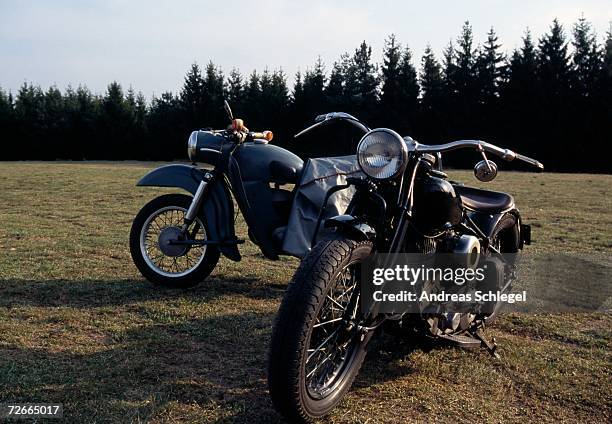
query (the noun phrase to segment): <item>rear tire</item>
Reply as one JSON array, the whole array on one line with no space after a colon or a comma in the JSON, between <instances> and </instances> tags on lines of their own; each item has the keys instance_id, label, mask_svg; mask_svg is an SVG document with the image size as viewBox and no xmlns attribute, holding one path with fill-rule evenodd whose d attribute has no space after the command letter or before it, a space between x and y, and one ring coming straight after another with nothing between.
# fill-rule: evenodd
<instances>
[{"instance_id":1,"label":"rear tire","mask_svg":"<svg viewBox=\"0 0 612 424\"><path fill-rule=\"evenodd\" d=\"M152 283L170 288L188 288L196 285L207 277L215 267L219 259L220 254L217 246L211 245L205 246L204 258L199 258L196 266L184 273L177 273L173 277L172 273L163 273L152 265L150 258L145 258L142 246L142 239L144 228L153 216L160 211L166 209L186 212L193 200L190 196L179 194L167 194L156 198L145 205L136 216L131 227L129 243L132 259L143 276ZM196 219L204 228L204 235L208 235L207 224L204 217L200 216Z\"/></svg>"},{"instance_id":2,"label":"rear tire","mask_svg":"<svg viewBox=\"0 0 612 424\"><path fill-rule=\"evenodd\" d=\"M520 248L520 239L519 218L515 215L507 212L496 225L491 235L491 239L501 254L515 254L519 252ZM491 325L496 321L501 303L497 303L493 309L491 314L486 317L486 324Z\"/></svg>"},{"instance_id":3,"label":"rear tire","mask_svg":"<svg viewBox=\"0 0 612 424\"><path fill-rule=\"evenodd\" d=\"M314 326L330 294L334 294L339 280L346 270L370 256L373 250L373 243L366 241L358 242L353 240L335 237L319 242L301 263L290 283L279 310L273 331L269 356L268 383L271 397L275 408L289 420L297 422L307 422L325 415L339 403L352 384L362 364L366 354L367 344L373 333L369 331L361 341L359 335L351 336L337 371L333 372L329 385L328 392L324 395L313 394L312 388L307 381L307 367L309 359L309 349ZM359 281L355 289L359 290ZM324 355L328 355L327 346ZM336 361L335 355L331 361Z\"/></svg>"}]
</instances>

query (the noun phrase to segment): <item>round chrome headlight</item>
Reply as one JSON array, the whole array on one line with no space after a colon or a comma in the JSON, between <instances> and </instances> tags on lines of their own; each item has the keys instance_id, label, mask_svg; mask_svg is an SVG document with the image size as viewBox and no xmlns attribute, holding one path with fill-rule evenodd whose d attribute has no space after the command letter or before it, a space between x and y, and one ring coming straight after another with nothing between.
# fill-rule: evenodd
<instances>
[{"instance_id":1,"label":"round chrome headlight","mask_svg":"<svg viewBox=\"0 0 612 424\"><path fill-rule=\"evenodd\" d=\"M195 161L197 150L197 143L198 131L193 131L190 136L188 140L188 156L190 160Z\"/></svg>"},{"instance_id":2,"label":"round chrome headlight","mask_svg":"<svg viewBox=\"0 0 612 424\"><path fill-rule=\"evenodd\" d=\"M363 172L370 177L374 179L381 180L395 178L403 172L407 164L408 158L408 150L405 142L399 134L392 130L384 128L369 131L360 141L357 148L357 160Z\"/></svg>"}]
</instances>

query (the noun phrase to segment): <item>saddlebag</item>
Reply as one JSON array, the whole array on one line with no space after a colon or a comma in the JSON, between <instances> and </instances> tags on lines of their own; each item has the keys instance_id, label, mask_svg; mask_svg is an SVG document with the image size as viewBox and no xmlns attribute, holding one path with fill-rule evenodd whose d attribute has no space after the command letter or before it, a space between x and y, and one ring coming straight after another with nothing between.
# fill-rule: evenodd
<instances>
[{"instance_id":1,"label":"saddlebag","mask_svg":"<svg viewBox=\"0 0 612 424\"><path fill-rule=\"evenodd\" d=\"M349 156L309 159L305 163L293 203L283 241L282 248L285 253L301 258L309 252L319 216L322 207L326 207L323 219L344 213L354 193L354 186L335 193L330 197L326 205L323 205L328 190L338 185L346 184L346 177L357 177L363 175L354 155ZM324 231L331 231L320 226L318 240Z\"/></svg>"}]
</instances>

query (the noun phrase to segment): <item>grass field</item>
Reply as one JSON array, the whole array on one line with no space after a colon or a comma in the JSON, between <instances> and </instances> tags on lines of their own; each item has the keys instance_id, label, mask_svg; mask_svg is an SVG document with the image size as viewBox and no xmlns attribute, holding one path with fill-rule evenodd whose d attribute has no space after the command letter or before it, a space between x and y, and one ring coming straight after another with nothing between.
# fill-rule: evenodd
<instances>
[{"instance_id":1,"label":"grass field","mask_svg":"<svg viewBox=\"0 0 612 424\"><path fill-rule=\"evenodd\" d=\"M266 355L273 317L297 262L293 259L267 262L250 242L242 246L243 263L222 260L211 278L192 290L166 291L144 281L131 262L126 242L132 218L144 203L165 190L134 187L136 180L155 164L108 164L0 163L0 402L63 402L66 419L73 422L275 422L281 420L271 407L266 386ZM612 319L610 314L510 315L503 316L490 333L498 339L502 361L495 361L484 351L414 345L385 336L376 340L350 394L329 419L333 423L518 421L573 422L610 422L612 413ZM530 174L505 172L490 187L514 193L526 222L533 223L534 251L592 254L609 259L612 251L612 176L564 174ZM472 184L476 181L466 172L456 172L452 175ZM241 222L238 236L245 237L246 229Z\"/></svg>"}]
</instances>

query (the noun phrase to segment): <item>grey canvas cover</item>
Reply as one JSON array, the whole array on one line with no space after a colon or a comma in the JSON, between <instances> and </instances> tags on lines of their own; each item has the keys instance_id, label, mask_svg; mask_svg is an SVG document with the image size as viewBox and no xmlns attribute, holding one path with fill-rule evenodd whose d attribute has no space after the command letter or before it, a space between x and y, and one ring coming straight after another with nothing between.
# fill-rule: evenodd
<instances>
[{"instance_id":1,"label":"grey canvas cover","mask_svg":"<svg viewBox=\"0 0 612 424\"><path fill-rule=\"evenodd\" d=\"M356 160L355 154L347 156L309 159L305 164L293 204L283 242L282 248L286 253L300 258L306 255L311 249L311 243L318 219L327 191L332 187L346 183L346 178L359 176L363 175ZM323 219L344 213L354 193L354 186L333 194L327 203ZM325 231L322 224L318 236Z\"/></svg>"}]
</instances>

